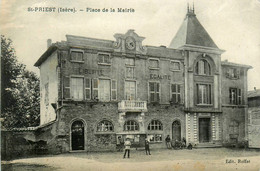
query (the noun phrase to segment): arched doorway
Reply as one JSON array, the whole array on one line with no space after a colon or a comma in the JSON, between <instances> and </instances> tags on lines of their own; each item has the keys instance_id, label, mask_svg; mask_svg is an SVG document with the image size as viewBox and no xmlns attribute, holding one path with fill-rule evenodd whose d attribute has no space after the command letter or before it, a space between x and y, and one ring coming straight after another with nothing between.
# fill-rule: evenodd
<instances>
[{"instance_id":1,"label":"arched doorway","mask_svg":"<svg viewBox=\"0 0 260 171\"><path fill-rule=\"evenodd\" d=\"M176 120L176 121L173 122L172 127L172 140L174 141L179 140L177 141L181 141L181 123L180 122Z\"/></svg>"},{"instance_id":2,"label":"arched doorway","mask_svg":"<svg viewBox=\"0 0 260 171\"><path fill-rule=\"evenodd\" d=\"M75 121L72 123L71 130L71 144L72 150L84 150L84 125L82 121Z\"/></svg>"}]
</instances>

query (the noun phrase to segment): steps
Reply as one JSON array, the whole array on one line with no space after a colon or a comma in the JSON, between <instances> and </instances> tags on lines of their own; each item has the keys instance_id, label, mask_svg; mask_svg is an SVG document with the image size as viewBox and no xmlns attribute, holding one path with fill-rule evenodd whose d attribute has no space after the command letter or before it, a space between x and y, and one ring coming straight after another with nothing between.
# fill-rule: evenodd
<instances>
[{"instance_id":1,"label":"steps","mask_svg":"<svg viewBox=\"0 0 260 171\"><path fill-rule=\"evenodd\" d=\"M214 143L200 143L195 146L193 147L196 148L218 148L222 147L222 144L217 143L213 144Z\"/></svg>"}]
</instances>

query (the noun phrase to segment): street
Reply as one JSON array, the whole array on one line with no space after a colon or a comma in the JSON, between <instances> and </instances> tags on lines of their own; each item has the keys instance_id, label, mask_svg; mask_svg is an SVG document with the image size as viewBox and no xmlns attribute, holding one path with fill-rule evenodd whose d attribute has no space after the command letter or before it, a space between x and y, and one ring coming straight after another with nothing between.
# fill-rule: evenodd
<instances>
[{"instance_id":1,"label":"street","mask_svg":"<svg viewBox=\"0 0 260 171\"><path fill-rule=\"evenodd\" d=\"M146 170L152 171L153 170L160 170L164 171L171 170L196 170L200 171L207 170L254 170L258 171L260 168L260 150L252 149L247 150L241 149L213 148L202 148L204 149L182 150L152 149L151 152L152 155L146 155L144 149L136 150L131 148L130 158L123 159L123 152L108 152L96 153L76 152L51 156L42 156L33 158L19 159L11 161L2 161L2 170L23 171L32 171L36 170L43 171L53 170L58 171L69 171L73 170L78 171L94 170L103 171L103 170L110 171L125 171L129 170L133 171Z\"/></svg>"}]
</instances>

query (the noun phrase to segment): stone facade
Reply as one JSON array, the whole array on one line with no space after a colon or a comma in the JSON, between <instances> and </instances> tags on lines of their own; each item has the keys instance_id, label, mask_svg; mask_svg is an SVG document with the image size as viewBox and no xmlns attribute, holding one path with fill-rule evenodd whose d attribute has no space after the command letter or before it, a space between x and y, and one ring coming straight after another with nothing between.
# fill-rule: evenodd
<instances>
[{"instance_id":1,"label":"stone facade","mask_svg":"<svg viewBox=\"0 0 260 171\"><path fill-rule=\"evenodd\" d=\"M260 109L260 89L256 89L256 88L253 90L248 92L248 143L250 148L260 148Z\"/></svg>"},{"instance_id":2,"label":"stone facade","mask_svg":"<svg viewBox=\"0 0 260 171\"><path fill-rule=\"evenodd\" d=\"M64 152L76 150L97 151L115 151L120 137L124 139L129 137L136 148L143 147L145 136L151 140L151 148L165 148L165 137L170 134L172 141L186 139L187 143L200 144L222 144L242 141L246 139L247 93L247 71L251 66L231 63L226 61L221 62L221 55L224 51L218 48L197 19L194 11L189 9L183 24L168 48L163 46L159 47L141 45L144 38L138 35L132 29L124 34L114 34L115 41L97 39L68 35L66 41L58 42L51 45L35 64L41 71L41 124L40 128L44 130L45 126L51 127L49 137L43 135L45 131L39 131L37 136L46 141L52 151L59 151ZM200 41L196 40L200 37L204 37Z\"/></svg>"}]
</instances>

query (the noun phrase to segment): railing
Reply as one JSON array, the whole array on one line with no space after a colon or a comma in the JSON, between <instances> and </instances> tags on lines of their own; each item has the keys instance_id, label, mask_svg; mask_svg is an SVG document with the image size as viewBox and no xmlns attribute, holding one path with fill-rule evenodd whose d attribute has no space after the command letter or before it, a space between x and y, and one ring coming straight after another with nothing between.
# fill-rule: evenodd
<instances>
[{"instance_id":1,"label":"railing","mask_svg":"<svg viewBox=\"0 0 260 171\"><path fill-rule=\"evenodd\" d=\"M118 109L121 111L147 111L147 103L146 101L142 101L128 100L122 100L122 101L118 103Z\"/></svg>"}]
</instances>

